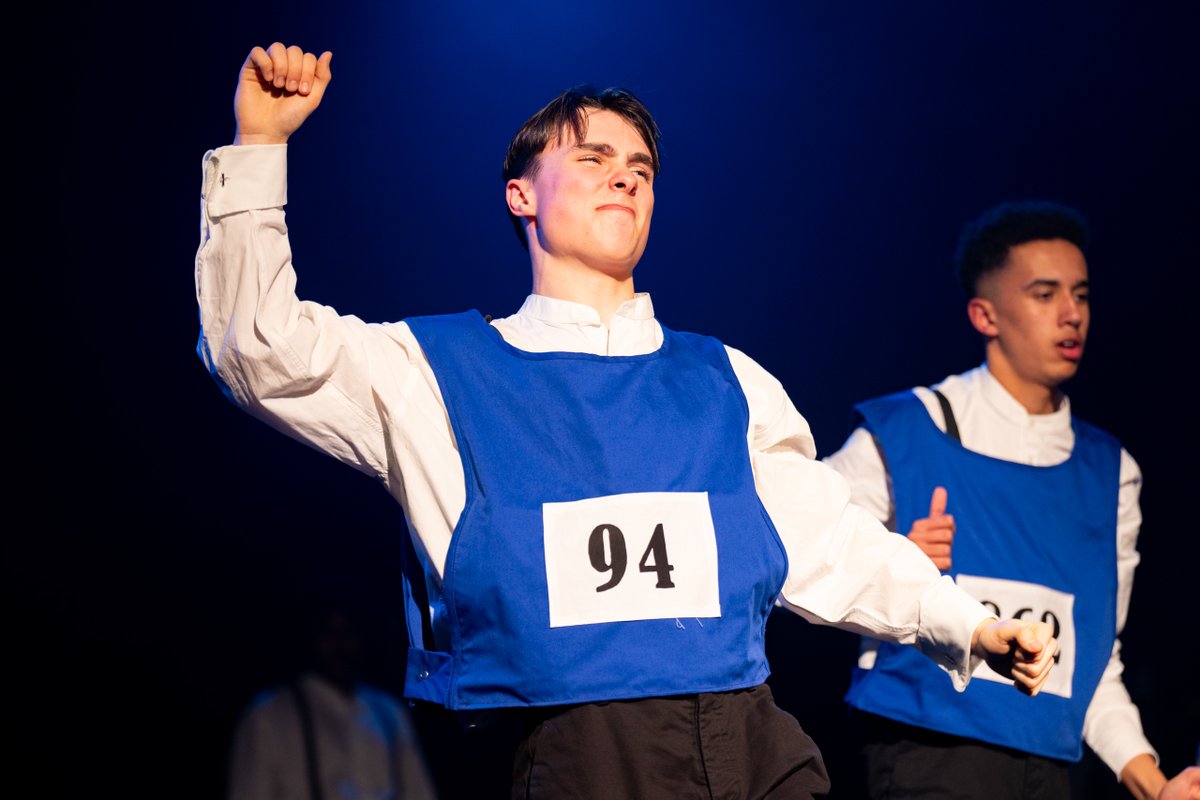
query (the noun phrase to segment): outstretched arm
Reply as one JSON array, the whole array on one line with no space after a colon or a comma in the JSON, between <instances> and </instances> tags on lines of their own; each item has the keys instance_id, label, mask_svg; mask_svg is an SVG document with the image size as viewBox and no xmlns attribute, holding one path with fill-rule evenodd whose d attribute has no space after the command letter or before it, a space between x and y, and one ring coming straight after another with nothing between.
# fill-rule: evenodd
<instances>
[{"instance_id":1,"label":"outstretched arm","mask_svg":"<svg viewBox=\"0 0 1200 800\"><path fill-rule=\"evenodd\" d=\"M234 144L284 144L318 106L331 79L330 63L333 54L326 50L319 57L294 45L289 47L276 41L266 49L256 45L250 52L241 69L234 104L237 127Z\"/></svg>"},{"instance_id":2,"label":"outstretched arm","mask_svg":"<svg viewBox=\"0 0 1200 800\"><path fill-rule=\"evenodd\" d=\"M778 603L814 623L826 624L894 643L914 645L947 671L956 689L964 689L979 659L987 657L1000 674L1014 678L1018 688L1028 692L1040 690L1053 658L1050 629L1042 623L1015 641L1017 633L1035 624L1014 620L998 624L994 615L939 571L911 540L888 531L870 512L851 501L851 487L835 468L815 459L815 444L806 421L797 411L780 383L746 355L727 347L750 409L749 443L756 488L788 554L789 570Z\"/></svg>"}]
</instances>

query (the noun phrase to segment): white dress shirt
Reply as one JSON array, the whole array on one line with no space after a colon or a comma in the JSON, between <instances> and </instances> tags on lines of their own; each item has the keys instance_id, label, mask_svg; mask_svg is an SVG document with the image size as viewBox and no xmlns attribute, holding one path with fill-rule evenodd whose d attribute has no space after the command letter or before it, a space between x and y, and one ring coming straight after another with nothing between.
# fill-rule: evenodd
<instances>
[{"instance_id":1,"label":"white dress shirt","mask_svg":"<svg viewBox=\"0 0 1200 800\"><path fill-rule=\"evenodd\" d=\"M985 364L963 374L951 376L935 386L949 401L964 447L988 456L1034 466L1051 466L1066 461L1072 452L1074 441L1069 402L1066 396L1055 413L1032 415L993 377ZM1084 737L1090 747L1117 774L1131 758L1144 752L1159 758L1143 734L1140 716L1121 679L1123 668L1118 640L1087 712L1084 725ZM853 431L841 449L824 459L848 480L854 501L886 524L894 526L894 509L890 478L870 431L860 427ZM1117 635L1123 630L1127 617L1134 572L1139 560L1136 544L1142 518L1139 503L1142 473L1129 452L1121 449L1116 535L1118 587L1115 599ZM940 404L929 387L916 387L913 391L920 398L934 422L944 431L946 426ZM871 665L868 657L862 665Z\"/></svg>"},{"instance_id":2,"label":"white dress shirt","mask_svg":"<svg viewBox=\"0 0 1200 800\"><path fill-rule=\"evenodd\" d=\"M200 356L234 402L279 430L375 478L402 505L426 572L432 607L436 608L450 540L466 501L463 467L436 378L406 323L369 323L295 296L296 279L282 208L286 201L286 145L223 147L205 154L200 246L196 258L196 282L202 329ZM781 384L747 356L729 347L729 356L750 408L747 442L758 493L782 540L790 565L778 603L811 621L916 646L947 670L956 687L965 687L976 660L969 653L971 634L989 613L939 572L910 541L890 534L874 517L850 503L850 488L837 472L816 459L810 427L792 404ZM591 307L542 296L530 296L516 314L492 323L511 345L527 351L568 351L607 355L638 355L658 349L663 337L650 297L641 293L622 305L607 325ZM446 633L434 617L435 636L444 644Z\"/></svg>"}]
</instances>

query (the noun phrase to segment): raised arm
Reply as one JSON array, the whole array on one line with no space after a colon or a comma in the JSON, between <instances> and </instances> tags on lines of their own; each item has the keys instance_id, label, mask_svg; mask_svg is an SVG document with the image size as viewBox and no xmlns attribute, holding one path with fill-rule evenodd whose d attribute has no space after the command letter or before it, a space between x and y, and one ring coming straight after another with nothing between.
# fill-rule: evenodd
<instances>
[{"instance_id":1,"label":"raised arm","mask_svg":"<svg viewBox=\"0 0 1200 800\"><path fill-rule=\"evenodd\" d=\"M222 147L205 154L200 243L196 257L195 276L201 328L198 354L230 400L272 426L378 478L386 472L386 452L372 396L373 373L372 364L383 359L380 330L352 317L342 317L329 307L299 299L283 208L286 202L286 140L315 109L329 83L329 52L319 58L276 42L266 50L255 46L240 67L234 105L239 146Z\"/></svg>"},{"instance_id":2,"label":"raised arm","mask_svg":"<svg viewBox=\"0 0 1200 800\"><path fill-rule=\"evenodd\" d=\"M316 108L331 80L328 51L319 57L276 43L266 49L254 47L239 69L235 106L239 144L217 148L204 156L200 240L194 265L200 329L197 353L227 397L249 413L281 431L385 482L400 501L422 491L420 487L399 485L406 474L421 476L422 468L401 469L415 458L453 459L457 456L433 376L406 324L370 324L317 302L300 299L284 208L286 204L288 138ZM389 444L388 437L410 435L402 445Z\"/></svg>"},{"instance_id":3,"label":"raised arm","mask_svg":"<svg viewBox=\"0 0 1200 800\"><path fill-rule=\"evenodd\" d=\"M240 67L235 104L239 143L216 148L204 154L199 245L194 270L200 327L196 353L227 398L254 417L381 482L404 509L419 540L418 552L440 576L454 526L465 501L460 459L436 379L407 323L369 323L323 304L299 298L289 231L285 221L288 151L295 143L284 143L315 109L330 81L328 52L319 58L281 44L253 49ZM337 263L322 265L327 271L340 268Z\"/></svg>"}]
</instances>

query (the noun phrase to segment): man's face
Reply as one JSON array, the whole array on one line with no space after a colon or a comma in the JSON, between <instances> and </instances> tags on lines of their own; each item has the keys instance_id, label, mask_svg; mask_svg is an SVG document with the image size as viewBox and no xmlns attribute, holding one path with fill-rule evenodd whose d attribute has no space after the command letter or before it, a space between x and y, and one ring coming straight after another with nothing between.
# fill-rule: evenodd
<instances>
[{"instance_id":1,"label":"man's face","mask_svg":"<svg viewBox=\"0 0 1200 800\"><path fill-rule=\"evenodd\" d=\"M1062 239L1033 241L1011 248L1006 265L980 279L979 296L990 304L994 347L988 357L1003 361L999 366L1026 383L1052 388L1072 377L1076 372L1082 356L1090 319L1087 264L1080 248Z\"/></svg>"},{"instance_id":2,"label":"man's face","mask_svg":"<svg viewBox=\"0 0 1200 800\"><path fill-rule=\"evenodd\" d=\"M536 244L550 259L581 264L618 278L628 277L641 257L647 243L654 203L652 163L649 148L635 129L618 114L604 110L589 110L584 142L575 142L570 129L539 156L540 167L530 185L532 206L525 211L537 220L527 231L536 239Z\"/></svg>"}]
</instances>

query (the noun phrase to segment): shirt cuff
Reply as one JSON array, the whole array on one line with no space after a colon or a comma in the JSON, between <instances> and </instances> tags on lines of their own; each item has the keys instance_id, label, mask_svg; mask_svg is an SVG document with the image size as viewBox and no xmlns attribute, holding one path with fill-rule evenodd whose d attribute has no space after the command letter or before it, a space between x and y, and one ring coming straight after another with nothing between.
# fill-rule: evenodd
<instances>
[{"instance_id":1,"label":"shirt cuff","mask_svg":"<svg viewBox=\"0 0 1200 800\"><path fill-rule=\"evenodd\" d=\"M218 217L233 213L252 210L283 207L286 203L286 144L227 146L208 151L203 160L203 198L209 217Z\"/></svg>"},{"instance_id":2,"label":"shirt cuff","mask_svg":"<svg viewBox=\"0 0 1200 800\"><path fill-rule=\"evenodd\" d=\"M982 621L996 618L988 609L958 587L949 576L942 576L922 597L920 605L920 623L918 633L918 648L948 673L956 691L964 691L974 670L982 660L971 652L972 635Z\"/></svg>"}]
</instances>

